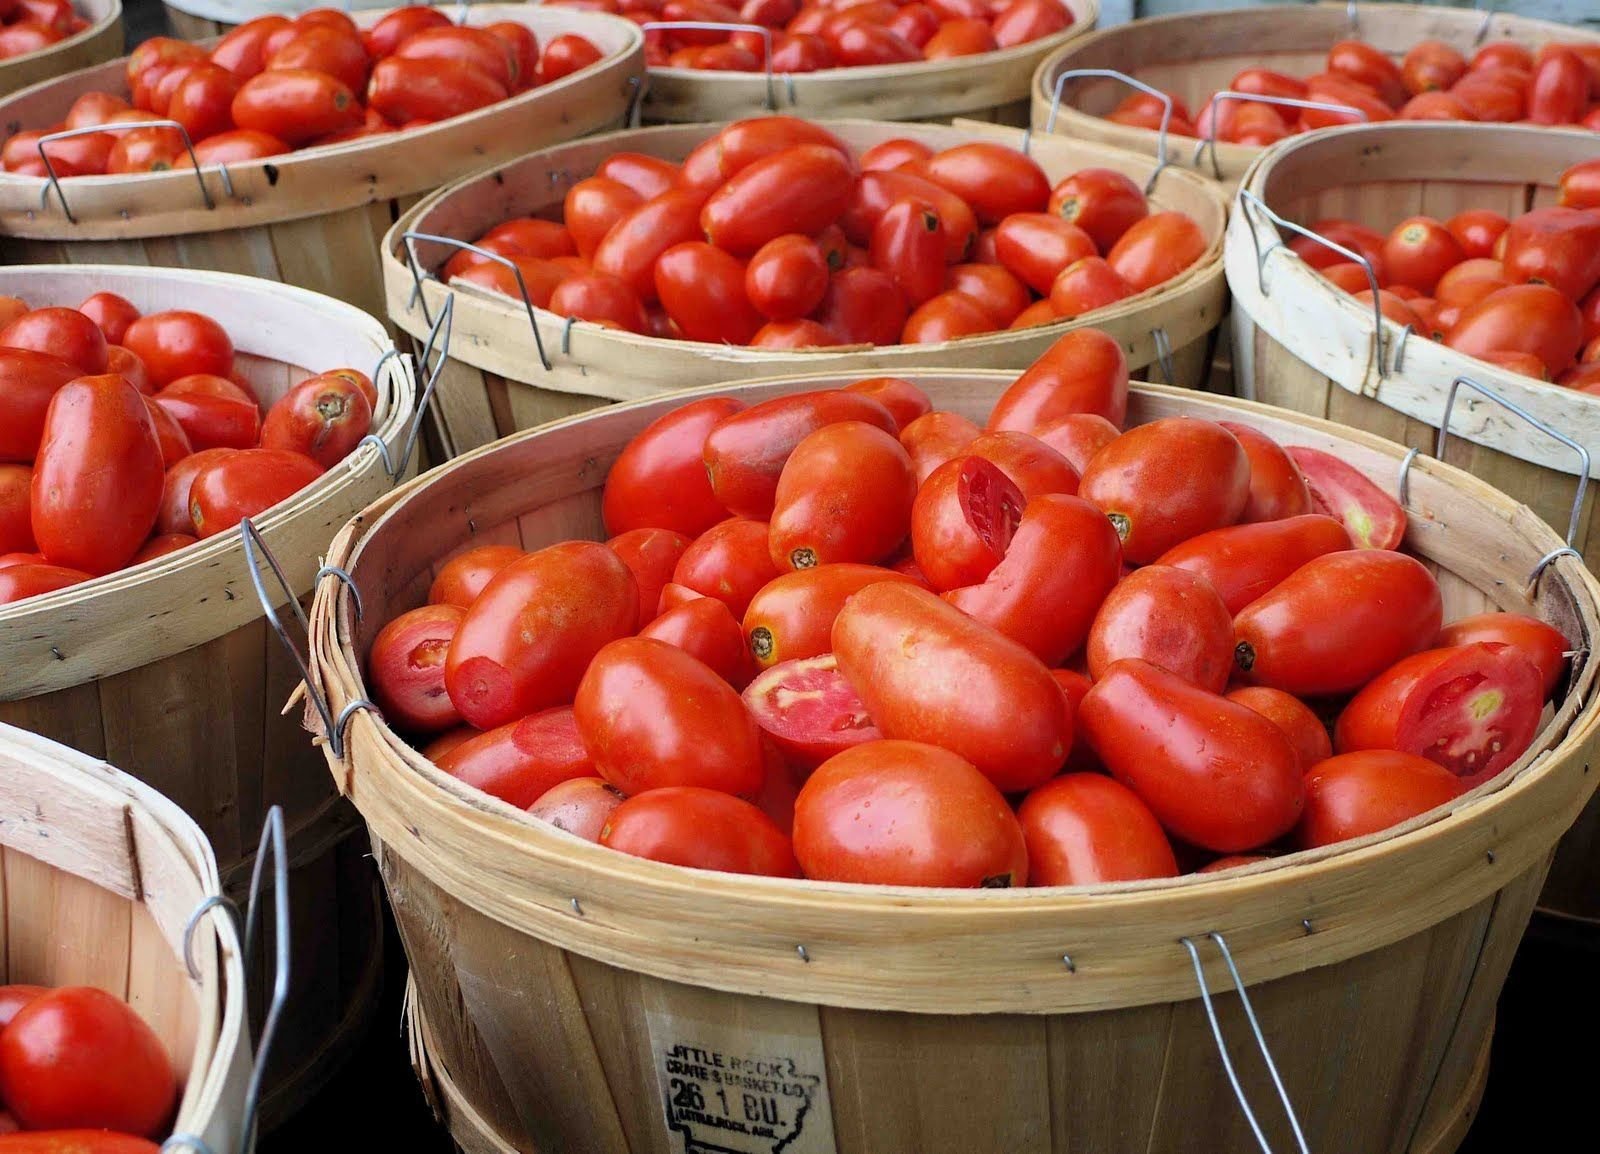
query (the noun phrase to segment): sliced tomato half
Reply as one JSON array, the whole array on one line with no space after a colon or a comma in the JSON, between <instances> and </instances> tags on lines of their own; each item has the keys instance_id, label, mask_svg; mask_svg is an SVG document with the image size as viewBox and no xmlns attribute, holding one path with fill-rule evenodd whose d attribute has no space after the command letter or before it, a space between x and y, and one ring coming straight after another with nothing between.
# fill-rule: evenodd
<instances>
[{"instance_id":1,"label":"sliced tomato half","mask_svg":"<svg viewBox=\"0 0 1600 1154\"><path fill-rule=\"evenodd\" d=\"M744 690L743 698L755 721L787 760L808 770L846 749L883 738L858 694L839 670L833 653L783 662L762 673Z\"/></svg>"},{"instance_id":2,"label":"sliced tomato half","mask_svg":"<svg viewBox=\"0 0 1600 1154\"><path fill-rule=\"evenodd\" d=\"M1407 523L1406 516L1399 503L1356 469L1328 453L1304 446L1287 446L1286 450L1306 480L1316 510L1342 521L1357 548L1397 549L1403 539Z\"/></svg>"}]
</instances>

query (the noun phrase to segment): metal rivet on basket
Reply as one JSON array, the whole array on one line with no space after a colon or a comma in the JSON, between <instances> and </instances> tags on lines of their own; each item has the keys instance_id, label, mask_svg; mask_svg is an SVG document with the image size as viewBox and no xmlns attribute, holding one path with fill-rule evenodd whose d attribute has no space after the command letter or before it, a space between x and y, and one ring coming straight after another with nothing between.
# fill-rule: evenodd
<instances>
[{"instance_id":1,"label":"metal rivet on basket","mask_svg":"<svg viewBox=\"0 0 1600 1154\"><path fill-rule=\"evenodd\" d=\"M64 656L57 646L52 645L50 649L51 654L56 660L61 661L65 660Z\"/></svg>"},{"instance_id":2,"label":"metal rivet on basket","mask_svg":"<svg viewBox=\"0 0 1600 1154\"><path fill-rule=\"evenodd\" d=\"M1305 935L1309 936L1315 932L1312 921L1308 918L1303 918L1301 924Z\"/></svg>"},{"instance_id":3,"label":"metal rivet on basket","mask_svg":"<svg viewBox=\"0 0 1600 1154\"><path fill-rule=\"evenodd\" d=\"M1489 849L1486 853L1486 859L1488 864L1494 864L1496 860L1494 851Z\"/></svg>"},{"instance_id":4,"label":"metal rivet on basket","mask_svg":"<svg viewBox=\"0 0 1600 1154\"><path fill-rule=\"evenodd\" d=\"M797 953L803 963L809 964L810 958L806 948L803 944L795 946Z\"/></svg>"},{"instance_id":5,"label":"metal rivet on basket","mask_svg":"<svg viewBox=\"0 0 1600 1154\"><path fill-rule=\"evenodd\" d=\"M574 913L581 918L584 914L579 900L576 896L570 897L570 905Z\"/></svg>"},{"instance_id":6,"label":"metal rivet on basket","mask_svg":"<svg viewBox=\"0 0 1600 1154\"><path fill-rule=\"evenodd\" d=\"M1076 966L1073 960L1069 954L1064 953L1061 960L1066 970L1070 973L1076 973Z\"/></svg>"}]
</instances>

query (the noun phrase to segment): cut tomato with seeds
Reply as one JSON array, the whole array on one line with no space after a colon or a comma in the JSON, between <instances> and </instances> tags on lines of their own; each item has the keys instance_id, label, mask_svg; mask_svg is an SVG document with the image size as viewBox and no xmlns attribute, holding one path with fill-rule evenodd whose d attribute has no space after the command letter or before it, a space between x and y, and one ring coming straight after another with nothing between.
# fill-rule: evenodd
<instances>
[{"instance_id":1,"label":"cut tomato with seeds","mask_svg":"<svg viewBox=\"0 0 1600 1154\"><path fill-rule=\"evenodd\" d=\"M1328 453L1304 446L1287 446L1287 452L1305 478L1318 512L1324 512L1343 522L1357 548L1390 550L1398 548L1405 534L1407 515L1397 502L1356 469Z\"/></svg>"},{"instance_id":2,"label":"cut tomato with seeds","mask_svg":"<svg viewBox=\"0 0 1600 1154\"><path fill-rule=\"evenodd\" d=\"M780 663L758 676L745 690L742 696L756 723L787 759L806 768L815 767L834 755L864 743L883 739L857 692L839 671L835 656L830 654Z\"/></svg>"},{"instance_id":3,"label":"cut tomato with seeds","mask_svg":"<svg viewBox=\"0 0 1600 1154\"><path fill-rule=\"evenodd\" d=\"M914 559L934 589L942 591L982 583L1004 557L1021 520L1025 502L1020 489L993 463L981 457L965 456L947 462L931 474L918 492L912 508L911 535Z\"/></svg>"}]
</instances>

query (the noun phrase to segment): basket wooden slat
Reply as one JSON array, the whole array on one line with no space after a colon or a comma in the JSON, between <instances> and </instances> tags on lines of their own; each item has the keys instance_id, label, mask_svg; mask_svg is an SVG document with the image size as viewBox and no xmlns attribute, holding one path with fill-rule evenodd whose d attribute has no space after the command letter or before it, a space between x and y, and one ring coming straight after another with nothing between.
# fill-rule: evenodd
<instances>
[{"instance_id":1,"label":"basket wooden slat","mask_svg":"<svg viewBox=\"0 0 1600 1154\"><path fill-rule=\"evenodd\" d=\"M454 295L449 364L434 401L433 414L447 453L459 453L519 430L610 401L634 400L692 386L804 371L900 372L915 366L1025 367L1067 329L1090 323L1119 339L1136 369L1158 361L1156 330L1163 330L1173 351L1172 382L1192 387L1203 382L1212 338L1226 305L1217 258L1227 205L1210 185L1189 173L1163 173L1150 196L1156 206L1188 212L1212 244L1197 264L1171 281L1075 321L936 344L784 351L662 340L576 323L536 308L537 327L552 368L543 370L524 303L477 288L426 282L419 302L402 237L408 231L471 240L510 216L557 214L570 184L587 176L610 154L628 149L678 161L720 126L698 125L636 130L583 140L540 152L440 191L400 218L383 241L383 271L390 318L418 342L426 337L446 298ZM857 149L893 137L914 137L938 149L976 138L1019 147L1022 133L975 123L938 126L831 120L826 125ZM1035 136L1030 149L1053 182L1089 165L1117 169L1143 185L1154 167L1148 159L1119 150ZM453 253L443 244L416 242L419 262L435 270Z\"/></svg>"},{"instance_id":2,"label":"basket wooden slat","mask_svg":"<svg viewBox=\"0 0 1600 1154\"><path fill-rule=\"evenodd\" d=\"M1590 797L1600 714L1587 707L1600 664L1591 652L1600 584L1573 558L1558 558L1531 590L1524 579L1557 539L1534 514L1457 469L1418 460L1408 481L1409 547L1438 571L1449 617L1497 606L1536 612L1560 625L1583 651L1570 690L1519 767L1448 808L1377 836L1256 866L1228 877L1019 892L919 891L689 873L582 843L448 778L366 713L351 722L348 756L329 765L368 823L413 969L422 1055L441 1107L466 1148L678 1150L663 1113L683 1108L692 1083L706 1102L718 1086L680 1046L719 1054L721 1063L776 1060L795 1092L775 1095L785 1149L853 1154L891 1150L1208 1151L1247 1149L1250 1139L1219 1066L1183 938L1221 932L1244 977L1314 1149L1451 1151L1481 1087L1494 1003L1558 837ZM600 533L599 494L608 466L633 433L694 393L573 418L469 454L382 500L335 541L331 556L353 573L367 616L356 622L348 593L324 588L313 606L313 679L335 707L364 693L360 660L382 620L423 600L437 565L456 551L511 526L523 547ZM1402 447L1281 410L1153 386L1135 387L1133 422L1182 413L1245 420L1283 441L1327 448L1392 488ZM909 374L940 406L982 418L1009 375L938 370ZM847 382L853 374L823 374L721 389L745 400ZM1241 1077L1258 1105L1272 1095L1264 1071L1246 1061ZM1203 954L1209 987L1228 985L1214 949ZM1230 1005L1224 1028L1243 1028Z\"/></svg>"},{"instance_id":3,"label":"basket wooden slat","mask_svg":"<svg viewBox=\"0 0 1600 1154\"><path fill-rule=\"evenodd\" d=\"M75 36L30 53L0 61L0 97L48 79L97 65L122 55L124 40L121 0L74 0L74 9L91 25Z\"/></svg>"},{"instance_id":4,"label":"basket wooden slat","mask_svg":"<svg viewBox=\"0 0 1600 1154\"><path fill-rule=\"evenodd\" d=\"M271 803L286 809L296 919L294 966L298 1015L284 1027L264 1110L270 1123L318 1084L356 1040L376 997L382 962L373 879L351 834L358 826L281 710L300 678L261 616L237 534L223 534L177 553L46 596L0 607L0 719L124 767L181 805L200 825L222 859L224 888L235 896L247 885L263 814ZM118 292L146 312L175 307L195 308L216 318L236 340L240 366L268 404L313 372L348 365L371 372L392 344L380 324L346 305L293 288L213 273L90 266L0 269L0 290L38 304L74 305L97 290ZM279 556L296 595L308 593L329 539L353 513L391 485L377 449L364 445L313 485L260 518L259 531ZM396 460L412 422L416 391L405 361L391 357L379 377L380 403L373 429Z\"/></svg>"},{"instance_id":5,"label":"basket wooden slat","mask_svg":"<svg viewBox=\"0 0 1600 1154\"><path fill-rule=\"evenodd\" d=\"M1600 400L1487 364L1384 323L1384 372L1379 375L1372 314L1285 251L1269 254L1258 279L1256 241L1265 254L1279 230L1253 210L1241 209L1230 224L1226 260L1234 301L1235 362L1241 392L1265 401L1352 425L1433 453L1450 383L1464 374L1580 442L1600 462ZM1520 127L1380 125L1336 130L1269 152L1246 179L1245 188L1281 216L1303 225L1328 216L1347 216L1384 231L1410 214L1450 215L1474 207L1510 214L1553 201L1557 177L1566 166L1596 154L1593 137ZM1564 534L1571 518L1580 466L1572 450L1472 391L1461 392L1452 415L1448 459L1529 506ZM1600 924L1600 806L1591 806L1557 856L1542 907ZM1600 557L1600 518L1592 490L1580 510L1574 543L1592 567Z\"/></svg>"},{"instance_id":6,"label":"basket wooden slat","mask_svg":"<svg viewBox=\"0 0 1600 1154\"><path fill-rule=\"evenodd\" d=\"M1360 38L1399 59L1412 46L1425 39L1442 40L1468 55L1487 40L1511 40L1535 49L1551 40L1600 40L1600 31L1498 12L1488 15L1477 11L1405 4L1357 4L1354 29L1345 2L1166 15L1102 30L1065 45L1041 63L1033 78L1032 124L1042 132L1050 117L1057 77L1067 70L1110 68L1181 97L1195 114L1211 94L1225 89L1239 70L1263 66L1303 77L1325 71L1328 48L1342 39ZM1060 133L1156 155L1160 137L1155 131L1117 124L1103 117L1133 90L1113 79L1079 79L1066 84L1055 124ZM1216 148L1216 165L1196 159L1197 140L1173 136L1168 143L1170 162L1194 169L1233 188L1263 149L1221 142Z\"/></svg>"}]
</instances>

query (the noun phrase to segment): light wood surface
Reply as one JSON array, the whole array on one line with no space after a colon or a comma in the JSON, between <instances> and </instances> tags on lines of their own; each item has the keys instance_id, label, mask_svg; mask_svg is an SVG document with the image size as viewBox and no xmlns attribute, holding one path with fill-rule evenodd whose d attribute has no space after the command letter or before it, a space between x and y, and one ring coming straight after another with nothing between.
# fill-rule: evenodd
<instances>
[{"instance_id":1,"label":"light wood surface","mask_svg":"<svg viewBox=\"0 0 1600 1154\"><path fill-rule=\"evenodd\" d=\"M652 1154L683 1149L663 1118L678 1092L668 1061L679 1046L721 1053L723 1061L782 1059L795 1093L772 1106L795 1151L969 1153L1004 1135L1008 1151L1208 1151L1248 1149L1249 1137L1218 1064L1182 936L1225 935L1316 1150L1449 1151L1473 1102L1495 1000L1558 837L1592 793L1600 722L1590 706L1600 662L1592 653L1600 584L1573 558L1558 559L1530 591L1526 574L1558 541L1536 515L1459 470L1423 459L1410 470L1408 547L1438 571L1449 617L1494 606L1536 612L1563 628L1582 651L1572 686L1518 766L1440 811L1351 844L1287 856L1225 877L1018 892L912 891L694 873L615 854L561 833L442 774L366 712L352 721L347 758L328 757L333 775L367 820L411 964L436 1099L460 1125L457 1137L471 1150L578 1148L599 1134L602 1148ZM336 539L331 555L352 570L368 616L356 622L348 593L324 587L313 605L313 677L336 705L364 693L360 660L381 620L421 602L440 560L513 524L524 548L599 532L599 492L608 466L632 434L692 393L567 419L460 458L382 500ZM1165 388L1138 386L1131 421L1183 413L1248 421L1284 442L1328 449L1392 489L1401 447L1292 413ZM935 370L909 374L942 407L982 418L1011 375ZM1272 1093L1230 994L1220 1007L1250 1097L1267 1116ZM748 401L850 380L838 373L723 389ZM1209 988L1229 987L1216 950L1201 940ZM678 1071L706 1097L717 1083Z\"/></svg>"},{"instance_id":2,"label":"light wood surface","mask_svg":"<svg viewBox=\"0 0 1600 1154\"><path fill-rule=\"evenodd\" d=\"M1196 116L1211 93L1225 89L1241 69L1262 66L1305 77L1324 71L1329 47L1352 34L1345 2L1172 14L1101 30L1063 45L1040 64L1033 78L1032 124L1042 132L1049 117L1056 80L1064 70L1114 69L1182 98ZM1417 42L1436 38L1470 55L1484 26L1484 12L1419 5L1360 3L1357 36L1398 59ZM1079 79L1066 83L1055 130L1076 139L1093 140L1155 156L1160 138L1156 131L1121 125L1102 118L1134 90L1113 79ZM1497 12L1489 20L1483 40L1511 40L1535 49L1551 40L1600 41L1600 31ZM1169 160L1235 187L1262 149L1224 142L1217 147L1217 170L1208 159L1195 163L1196 139L1169 138Z\"/></svg>"},{"instance_id":3,"label":"light wood surface","mask_svg":"<svg viewBox=\"0 0 1600 1154\"><path fill-rule=\"evenodd\" d=\"M462 452L509 433L606 401L633 400L693 386L799 372L899 373L916 366L1025 367L1067 330L1087 324L1103 329L1119 340L1136 370L1157 362L1155 330L1164 329L1174 353L1174 383L1195 387L1203 381L1211 342L1225 308L1225 291L1218 259L1227 206L1213 186L1190 173L1172 170L1160 176L1150 197L1157 208L1184 211L1198 222L1211 246L1197 263L1172 281L1070 322L934 344L866 348L777 351L650 338L565 319L540 308L533 311L551 369L543 369L523 302L475 288L424 281L424 301L417 301L402 236L408 231L471 240L510 216L558 214L567 189L615 151L632 150L679 161L718 126L700 125L644 129L591 138L544 150L435 193L399 219L384 239L382 262L390 320L417 340L425 338L447 295L455 295L450 358L473 371L453 372L443 381L436 401L441 437L452 454ZM827 125L857 149L894 137L913 137L939 149L972 139L1021 146L1023 132L968 122L944 126L830 120ZM1034 136L1030 152L1054 182L1085 166L1113 167L1144 185L1154 166L1146 157L1100 146ZM424 270L438 269L452 253L444 244L418 241L415 249Z\"/></svg>"},{"instance_id":4,"label":"light wood surface","mask_svg":"<svg viewBox=\"0 0 1600 1154\"><path fill-rule=\"evenodd\" d=\"M89 22L89 27L69 38L29 53L0 61L0 97L46 80L100 64L123 54L124 45L121 0L74 0L74 7L80 16Z\"/></svg>"}]
</instances>

